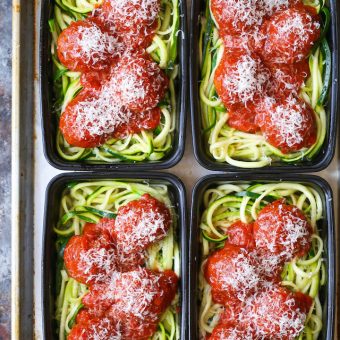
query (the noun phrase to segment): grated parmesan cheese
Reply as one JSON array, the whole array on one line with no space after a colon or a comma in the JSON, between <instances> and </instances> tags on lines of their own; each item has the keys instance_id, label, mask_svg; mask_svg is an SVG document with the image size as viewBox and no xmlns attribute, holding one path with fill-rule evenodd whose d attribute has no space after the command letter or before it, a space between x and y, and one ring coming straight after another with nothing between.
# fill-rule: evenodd
<instances>
[{"instance_id":1,"label":"grated parmesan cheese","mask_svg":"<svg viewBox=\"0 0 340 340\"><path fill-rule=\"evenodd\" d=\"M228 326L224 326L222 323L221 325L216 327L213 332L210 338L208 339L215 340L254 340L254 336L253 335L249 329L242 328L242 325Z\"/></svg>"},{"instance_id":2,"label":"grated parmesan cheese","mask_svg":"<svg viewBox=\"0 0 340 340\"><path fill-rule=\"evenodd\" d=\"M216 19L220 24L220 28L224 27L226 23L230 23L234 31L239 33L239 32L243 31L244 27L249 29L262 24L263 19L265 12L262 5L262 1L254 0L212 0L211 7L214 15Z\"/></svg>"},{"instance_id":3,"label":"grated parmesan cheese","mask_svg":"<svg viewBox=\"0 0 340 340\"><path fill-rule=\"evenodd\" d=\"M161 308L162 304L162 300L165 296L167 292L161 285L161 278L171 280L166 277L164 273L157 273L141 267L137 269L126 273L120 273L116 272L112 277L107 289L104 294L108 299L114 299L111 311L112 315L116 315L118 319L122 318L127 321L129 317L131 317L139 319L149 323L157 322L159 317L157 310ZM157 304L155 304L156 298L157 300Z\"/></svg>"},{"instance_id":4,"label":"grated parmesan cheese","mask_svg":"<svg viewBox=\"0 0 340 340\"><path fill-rule=\"evenodd\" d=\"M269 73L262 63L261 60L248 54L245 54L240 57L235 66L231 66L226 72L222 79L222 83L225 90L232 95L233 98L230 98L230 104L235 104L240 101L244 104L250 101L252 101L257 94L262 92L269 79Z\"/></svg>"},{"instance_id":5,"label":"grated parmesan cheese","mask_svg":"<svg viewBox=\"0 0 340 340\"><path fill-rule=\"evenodd\" d=\"M88 340L120 340L124 339L123 335L120 329L119 324L112 320L106 317L99 319L85 327L82 332L81 335Z\"/></svg>"},{"instance_id":6,"label":"grated parmesan cheese","mask_svg":"<svg viewBox=\"0 0 340 340\"><path fill-rule=\"evenodd\" d=\"M111 91L117 95L122 104L133 110L145 110L154 108L164 95L167 88L167 80L165 76L162 72L158 64L145 58L146 57L133 56L126 54L121 60L115 69L111 84Z\"/></svg>"},{"instance_id":7,"label":"grated parmesan cheese","mask_svg":"<svg viewBox=\"0 0 340 340\"><path fill-rule=\"evenodd\" d=\"M78 32L80 37L78 41L78 45L82 48L78 53L79 58L83 58L85 62L94 65L102 62L106 63L110 56L121 56L122 47L117 38L112 35L102 31L95 23L90 26L78 26Z\"/></svg>"},{"instance_id":8,"label":"grated parmesan cheese","mask_svg":"<svg viewBox=\"0 0 340 340\"><path fill-rule=\"evenodd\" d=\"M278 253L277 258L273 258L273 262L281 260L285 262L291 259L296 254L297 250L306 248L310 243L309 237L311 233L307 219L301 217L302 215L299 209L294 206L288 206L282 203L277 204L275 201L270 207L270 211L265 209L259 213L257 221L255 222L257 226L254 230L255 236L255 242L257 247L268 251L271 253ZM271 261L270 258L265 261Z\"/></svg>"},{"instance_id":9,"label":"grated parmesan cheese","mask_svg":"<svg viewBox=\"0 0 340 340\"><path fill-rule=\"evenodd\" d=\"M261 269L258 265L256 252L248 252L247 249L239 247L228 247L216 253L216 259L213 254L210 258L212 261L207 263L208 269L207 273L208 275L207 279L213 288L213 295L216 288L216 293L225 292L232 297L235 297L241 301L244 301L262 282L262 278ZM225 258L222 254L228 255Z\"/></svg>"},{"instance_id":10,"label":"grated parmesan cheese","mask_svg":"<svg viewBox=\"0 0 340 340\"><path fill-rule=\"evenodd\" d=\"M145 28L142 26L150 26L158 17L160 9L160 0L104 0L102 7L103 9L103 15L107 21L113 26L117 25L121 26L126 29L134 31Z\"/></svg>"},{"instance_id":11,"label":"grated parmesan cheese","mask_svg":"<svg viewBox=\"0 0 340 340\"><path fill-rule=\"evenodd\" d=\"M261 290L256 291L253 295L248 297L239 308L232 307L234 310L233 318L230 322L223 323L223 318L219 325L214 329L211 339L216 340L253 340L276 339L294 339L303 331L308 312L304 307L300 307L299 297L293 293L277 285L268 282Z\"/></svg>"},{"instance_id":12,"label":"grated parmesan cheese","mask_svg":"<svg viewBox=\"0 0 340 340\"><path fill-rule=\"evenodd\" d=\"M239 321L247 323L259 339L267 338L272 336L275 334L276 339L293 339L299 335L303 330L307 316L307 314L299 308L299 304L294 294L280 287L270 283L261 293L260 291L255 294L246 301L244 311L239 314Z\"/></svg>"},{"instance_id":13,"label":"grated parmesan cheese","mask_svg":"<svg viewBox=\"0 0 340 340\"><path fill-rule=\"evenodd\" d=\"M168 223L165 223L165 219L163 213L152 211L142 211L141 216L136 215L134 211L130 210L129 212L123 215L118 215L116 221L115 229L118 231L120 230L123 232L118 232L118 246L121 245L122 250L126 253L134 252L137 249L143 249L147 245L160 241L167 235L168 227ZM124 226L128 224L133 226L131 233L124 232Z\"/></svg>"},{"instance_id":14,"label":"grated parmesan cheese","mask_svg":"<svg viewBox=\"0 0 340 340\"><path fill-rule=\"evenodd\" d=\"M71 126L76 131L80 138L86 138L89 136L101 136L113 133L117 127L123 124L127 124L132 116L131 112L123 109L123 108L110 91L107 90L107 86L104 86L100 92L96 94L91 94L82 100L77 102L72 108L75 115L75 121L72 115L66 116L65 126Z\"/></svg>"},{"instance_id":15,"label":"grated parmesan cheese","mask_svg":"<svg viewBox=\"0 0 340 340\"><path fill-rule=\"evenodd\" d=\"M305 114L308 109L307 104L291 95L278 105L274 99L269 97L264 98L264 108L267 113L268 117L266 121L266 125L262 132L266 138L267 137L274 133L276 136L279 146L291 148L295 147L303 142L306 134L305 128L310 122L309 116Z\"/></svg>"},{"instance_id":16,"label":"grated parmesan cheese","mask_svg":"<svg viewBox=\"0 0 340 340\"><path fill-rule=\"evenodd\" d=\"M227 290L231 288L236 290L238 299L243 301L252 289L258 285L261 279L257 271L256 267L249 258L249 255L242 251L239 255L231 260L231 265L234 270L232 270L227 274L225 264L219 263L216 267L216 273L220 279L220 284L222 289Z\"/></svg>"},{"instance_id":17,"label":"grated parmesan cheese","mask_svg":"<svg viewBox=\"0 0 340 340\"><path fill-rule=\"evenodd\" d=\"M267 39L265 39L264 56L274 63L290 63L300 61L304 59L308 53L314 41L318 38L320 31L320 23L316 21L308 11L302 8L295 8L293 7L281 12L274 16L268 23L265 35L267 35Z\"/></svg>"},{"instance_id":18,"label":"grated parmesan cheese","mask_svg":"<svg viewBox=\"0 0 340 340\"><path fill-rule=\"evenodd\" d=\"M276 11L286 9L290 6L297 3L299 1L293 0L263 0L263 5L265 9L266 13L266 14L270 16L274 14Z\"/></svg>"},{"instance_id":19,"label":"grated parmesan cheese","mask_svg":"<svg viewBox=\"0 0 340 340\"><path fill-rule=\"evenodd\" d=\"M94 137L110 135L119 127L130 122L133 117L137 114L142 118L146 115L148 110L156 107L159 101L164 95L167 89L167 80L156 63L147 60L141 57L134 57L130 56L123 58L121 63L113 70L111 78L96 92L87 92L82 91L66 108L67 115L63 118L67 127L72 127L79 139L87 139L89 136Z\"/></svg>"},{"instance_id":20,"label":"grated parmesan cheese","mask_svg":"<svg viewBox=\"0 0 340 340\"><path fill-rule=\"evenodd\" d=\"M116 268L116 253L114 249L96 248L91 248L88 250L80 253L79 267L87 277L86 282L89 283L89 282L94 283L105 282L107 279Z\"/></svg>"}]
</instances>

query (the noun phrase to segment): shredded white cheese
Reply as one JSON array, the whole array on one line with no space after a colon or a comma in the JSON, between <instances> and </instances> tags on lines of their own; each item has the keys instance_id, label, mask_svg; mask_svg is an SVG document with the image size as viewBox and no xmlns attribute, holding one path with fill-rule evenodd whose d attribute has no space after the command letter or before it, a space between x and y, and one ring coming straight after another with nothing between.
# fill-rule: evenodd
<instances>
[{"instance_id":1,"label":"shredded white cheese","mask_svg":"<svg viewBox=\"0 0 340 340\"><path fill-rule=\"evenodd\" d=\"M269 73L262 63L260 59L256 58L249 54L246 54L241 56L237 62L236 66L232 66L229 70L227 69L225 74L222 79L223 87L233 96L237 95L238 99L231 99L229 103L234 104L240 101L245 104L249 101L253 100L255 95L262 92L269 79Z\"/></svg>"},{"instance_id":2,"label":"shredded white cheese","mask_svg":"<svg viewBox=\"0 0 340 340\"><path fill-rule=\"evenodd\" d=\"M310 40L320 28L320 23L314 20L311 14L307 11L298 10L294 8L291 8L278 14L269 24L267 33L269 37L266 42L267 47L276 51L277 49L277 55L271 58L274 63L286 63L292 56L293 51L294 61L299 61L305 59L305 50L306 46Z\"/></svg>"},{"instance_id":3,"label":"shredded white cheese","mask_svg":"<svg viewBox=\"0 0 340 340\"><path fill-rule=\"evenodd\" d=\"M303 142L306 134L305 128L309 121L308 117L305 113L308 108L306 103L298 99L292 95L289 95L282 104L277 105L275 99L268 97L264 100L265 109L270 115L270 120L266 124L266 128L269 132L263 131L264 137L269 134L276 133L279 146L287 146L291 148L296 146Z\"/></svg>"},{"instance_id":4,"label":"shredded white cheese","mask_svg":"<svg viewBox=\"0 0 340 340\"><path fill-rule=\"evenodd\" d=\"M122 340L123 336L119 328L119 324L110 319L105 317L106 318L102 318L94 323L90 324L88 327L84 328L81 334L85 338L89 340Z\"/></svg>"},{"instance_id":5,"label":"shredded white cheese","mask_svg":"<svg viewBox=\"0 0 340 340\"><path fill-rule=\"evenodd\" d=\"M160 95L164 90L164 80L165 78L157 63L148 60L142 57L129 56L127 53L115 69L114 76L111 82L111 91L117 94L122 104L133 109L139 106L143 106L144 109L151 109L155 107L161 98Z\"/></svg>"},{"instance_id":6,"label":"shredded white cheese","mask_svg":"<svg viewBox=\"0 0 340 340\"><path fill-rule=\"evenodd\" d=\"M112 310L113 316L116 312L120 315L125 315L127 319L131 316L137 318L150 322L157 322L158 318L158 314L150 310L150 306L154 305L155 299L163 296L164 292L160 285L160 276L165 274L157 274L144 268L139 268L139 269L125 273L116 273L112 277L107 290L105 293L108 299L114 297L114 302L112 306Z\"/></svg>"},{"instance_id":7,"label":"shredded white cheese","mask_svg":"<svg viewBox=\"0 0 340 340\"><path fill-rule=\"evenodd\" d=\"M116 270L116 253L114 249L98 248L90 248L90 249L81 253L78 265L87 277L86 282L97 283L101 282L105 282L106 279L111 276L112 271Z\"/></svg>"},{"instance_id":8,"label":"shredded white cheese","mask_svg":"<svg viewBox=\"0 0 340 340\"><path fill-rule=\"evenodd\" d=\"M123 108L113 95L104 87L100 93L96 95L90 95L82 101L79 101L73 108L76 118L73 122L73 115L66 116L65 125L72 126L75 131L79 134L79 138L84 138L90 136L95 136L93 137L101 136L112 133L114 132L116 128L125 123L128 123L132 114L129 110L123 110Z\"/></svg>"},{"instance_id":9,"label":"shredded white cheese","mask_svg":"<svg viewBox=\"0 0 340 340\"><path fill-rule=\"evenodd\" d=\"M160 0L105 0L103 4L104 10L106 7L110 10L104 13L106 19L114 26L117 22L125 27L134 31L139 29L146 25L151 25L158 17L160 9Z\"/></svg>"},{"instance_id":10,"label":"shredded white cheese","mask_svg":"<svg viewBox=\"0 0 340 340\"><path fill-rule=\"evenodd\" d=\"M261 4L262 1L254 0L212 0L212 9L217 8L221 11L221 16L218 15L218 13L214 13L214 15L218 21L223 22L230 22L235 30L239 32L242 31L241 26L246 26L246 28L252 28L255 26L261 26L265 12Z\"/></svg>"},{"instance_id":11,"label":"shredded white cheese","mask_svg":"<svg viewBox=\"0 0 340 340\"><path fill-rule=\"evenodd\" d=\"M308 237L310 234L309 225L307 220L300 217L298 208L288 206L282 203L275 205L275 215L278 218L273 218L273 208L268 212L260 212L256 223L258 223L258 227L255 234L255 242L257 247L267 250L272 253L279 251L279 255L278 256L285 260L290 260L296 252L296 249L307 245L310 241Z\"/></svg>"},{"instance_id":12,"label":"shredded white cheese","mask_svg":"<svg viewBox=\"0 0 340 340\"><path fill-rule=\"evenodd\" d=\"M157 242L164 238L167 234L169 223L165 223L165 219L162 213L155 211L142 211L141 216L136 216L136 214L132 209L129 212L123 215L118 215L116 220L115 229L117 233L118 242L118 246L120 245L125 254L135 251L135 249L143 249L147 245ZM127 224L132 226L131 233L126 233L125 226Z\"/></svg>"},{"instance_id":13,"label":"shredded white cheese","mask_svg":"<svg viewBox=\"0 0 340 340\"><path fill-rule=\"evenodd\" d=\"M284 289L269 283L265 290L261 292L257 292L254 296L250 297L246 302L245 313L241 312L239 316L240 321L250 320L250 326L259 338L266 338L270 335L274 334L279 339L285 338L289 339L293 339L296 337L303 331L307 315L299 308L299 304L293 293L286 291L287 296L282 296L282 292Z\"/></svg>"},{"instance_id":14,"label":"shredded white cheese","mask_svg":"<svg viewBox=\"0 0 340 340\"><path fill-rule=\"evenodd\" d=\"M78 32L80 36L78 41L78 45L82 49L77 53L80 58L84 59L84 62L94 65L98 64L100 62L107 62L108 58L112 55L116 56L121 55L120 50L122 50L121 45L118 41L118 39L114 36L102 31L94 22L91 26L78 26Z\"/></svg>"},{"instance_id":15,"label":"shredded white cheese","mask_svg":"<svg viewBox=\"0 0 340 340\"><path fill-rule=\"evenodd\" d=\"M258 269L256 259L257 254L249 253L245 248L240 248L238 254L232 258L227 258L216 263L213 266L214 275L209 278L212 285L218 287L219 290L223 290L232 294L233 296L233 291L240 301L244 301L247 297L262 281L261 274Z\"/></svg>"}]
</instances>

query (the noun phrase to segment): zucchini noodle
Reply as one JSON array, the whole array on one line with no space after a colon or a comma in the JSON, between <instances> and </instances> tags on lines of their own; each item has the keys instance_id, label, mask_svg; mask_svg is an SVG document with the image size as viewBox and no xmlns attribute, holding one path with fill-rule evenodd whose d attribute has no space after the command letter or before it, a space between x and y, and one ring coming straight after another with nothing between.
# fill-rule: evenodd
<instances>
[{"instance_id":1,"label":"zucchini noodle","mask_svg":"<svg viewBox=\"0 0 340 340\"><path fill-rule=\"evenodd\" d=\"M318 236L318 222L323 218L323 205L320 196L316 190L309 186L291 182L282 182L278 183L256 184L247 183L238 185L227 183L220 184L216 187L206 190L203 195L204 210L200 221L201 236L200 236L202 259L199 276L199 295L200 303L199 322L200 338L204 338L207 334L212 332L214 328L218 323L220 315L223 310L223 306L212 301L211 288L204 277L204 267L207 257L215 250L223 247L225 241L221 241L227 232L229 226L238 220L247 223L255 220L259 211L268 204L268 199L273 200L285 198L287 203L296 205L305 215L313 228L313 232L311 249L306 256L296 259L284 266L281 276L282 285L294 291L298 291L308 295L313 299L313 304L307 318L304 330L298 338L299 340L310 339L317 339L322 329L322 308L319 297L319 289L326 283L326 271L323 259L323 252L324 248L322 239Z\"/></svg>"},{"instance_id":2,"label":"zucchini noodle","mask_svg":"<svg viewBox=\"0 0 340 340\"><path fill-rule=\"evenodd\" d=\"M180 22L179 5L179 0L162 0L158 22L158 28L151 44L146 50L166 73L169 79L169 89L159 106L161 110L161 123L154 131L143 131L137 134L131 134L122 139L112 138L103 145L99 147L86 149L69 145L64 138L58 128L56 140L57 150L60 156L67 161L82 161L96 164L102 163L157 161L161 160L171 152L174 140L174 132L176 125L177 108L175 87L179 73L179 67L177 63L178 47L178 36ZM49 22L50 29L52 37L51 52L53 64L54 89L55 95L54 109L59 117L72 99L81 91L80 78L80 73L70 71L62 65L57 56L57 42L59 34L74 21L81 20L94 10L96 5L101 5L102 0L56 0L53 12L53 17Z\"/></svg>"},{"instance_id":3,"label":"zucchini noodle","mask_svg":"<svg viewBox=\"0 0 340 340\"><path fill-rule=\"evenodd\" d=\"M325 141L327 121L324 103L328 92L329 84L329 76L331 59L329 47L325 37L318 47L313 49L309 57L310 76L301 88L299 95L312 107L315 114L317 133L316 141L312 146L293 153L285 154L267 142L263 135L246 133L235 129L228 126L228 113L216 91L214 83L214 75L223 55L224 46L217 27L210 10L210 0L206 0L206 9L201 18L201 29L199 39L199 60L201 72L201 81L199 91L201 112L202 132L207 149L213 158L218 162L225 162L236 167L247 168L261 168L269 165L273 162L279 162L292 163L306 159L311 160L319 151ZM324 4L318 1L304 1L309 5L314 6L319 13Z\"/></svg>"},{"instance_id":4,"label":"zucchini noodle","mask_svg":"<svg viewBox=\"0 0 340 340\"><path fill-rule=\"evenodd\" d=\"M83 227L87 222L96 223L103 217L111 218L116 216L118 209L133 200L139 199L143 194L148 193L168 207L172 216L172 225L167 235L163 240L152 246L147 251L146 267L153 270L163 271L171 268L180 278L180 256L177 235L178 226L175 211L166 185L146 184L108 180L109 181L70 183L62 196L60 210L60 219L54 230L58 236L56 244L58 252L57 275L57 293L55 317L59 326L58 332L60 340L65 340L74 323L76 316L82 306L81 299L87 292L87 287L68 276L64 265L63 252L67 243L71 236L82 234ZM151 339L165 339L178 340L180 336L179 316L177 310L179 303L179 294L177 293L175 298L161 318L158 329Z\"/></svg>"}]
</instances>

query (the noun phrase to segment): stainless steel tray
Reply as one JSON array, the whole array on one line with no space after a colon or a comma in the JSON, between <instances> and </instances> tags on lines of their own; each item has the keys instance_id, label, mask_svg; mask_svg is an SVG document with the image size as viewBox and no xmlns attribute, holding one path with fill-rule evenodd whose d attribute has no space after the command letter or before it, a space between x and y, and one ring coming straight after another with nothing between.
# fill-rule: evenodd
<instances>
[{"instance_id":1,"label":"stainless steel tray","mask_svg":"<svg viewBox=\"0 0 340 340\"><path fill-rule=\"evenodd\" d=\"M40 19L38 10L42 0L29 1L25 0L13 0L13 69L12 164L12 297L12 339L43 339L42 332L42 303L41 299L42 279L41 269L43 214L46 187L51 178L61 172L51 167L45 159L43 153L41 127L40 99L38 95L37 62L37 41L39 33L36 28ZM173 168L166 171L177 175L184 181L190 199L193 184L202 176L213 172L203 169L195 160L193 154L190 124L188 124L185 155L181 162ZM338 202L339 184L339 147L334 160L328 169L318 174L329 182L334 192L336 221L339 221L339 206ZM338 239L339 232L336 227L336 234ZM340 252L337 246L337 259ZM336 332L335 339L339 339Z\"/></svg>"}]
</instances>

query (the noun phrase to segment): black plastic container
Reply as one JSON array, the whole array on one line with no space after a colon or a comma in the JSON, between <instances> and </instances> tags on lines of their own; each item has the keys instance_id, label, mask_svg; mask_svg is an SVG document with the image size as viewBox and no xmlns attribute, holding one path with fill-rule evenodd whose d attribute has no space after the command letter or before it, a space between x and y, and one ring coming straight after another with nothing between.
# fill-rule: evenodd
<instances>
[{"instance_id":1,"label":"black plastic container","mask_svg":"<svg viewBox=\"0 0 340 340\"><path fill-rule=\"evenodd\" d=\"M67 173L59 175L52 179L48 186L46 193L43 239L43 252L41 261L42 269L42 307L43 329L44 339L52 340L57 338L55 332L57 325L54 318L56 294L55 295L56 269L56 250L55 246L56 234L52 229L59 219L60 200L63 192L69 182L74 182L95 181L109 179L111 180L116 179L124 181L150 183L160 183L168 185L170 197L175 207L178 219L178 239L180 247L181 257L181 278L179 287L181 294L181 308L180 315L181 339L187 339L187 328L188 302L187 281L188 277L187 273L188 259L187 248L187 235L188 231L187 224L186 195L183 183L176 177L170 174L162 173L147 172L141 175L129 174L118 172L113 176L106 173L101 173L97 174L80 172L81 173Z\"/></svg>"},{"instance_id":2,"label":"black plastic container","mask_svg":"<svg viewBox=\"0 0 340 340\"><path fill-rule=\"evenodd\" d=\"M52 64L50 49L51 41L51 37L48 20L50 19L54 4L54 0L41 1L40 16L39 60L39 71L40 91L39 96L42 119L42 128L44 151L45 157L51 165L61 170L80 171L88 170L95 171L118 170L153 170L166 169L172 167L179 162L183 155L185 146L186 116L188 98L188 47L189 43L187 39L188 35L186 17L186 1L180 1L180 33L178 39L178 55L180 68L179 77L175 86L177 101L177 108L176 127L173 140L172 150L163 160L157 161L148 161L132 163L123 162L117 163L101 163L97 164L78 161L68 161L62 158L58 153L56 146L56 136L58 129L58 122L56 113L52 111L53 99L53 87Z\"/></svg>"},{"instance_id":3,"label":"black plastic container","mask_svg":"<svg viewBox=\"0 0 340 340\"><path fill-rule=\"evenodd\" d=\"M201 259L199 235L199 227L202 211L202 195L208 188L215 187L222 182L228 182L237 183L254 181L267 183L285 181L307 184L313 187L321 196L323 203L324 215L319 227L320 236L324 242L325 251L324 256L326 265L327 281L326 285L320 288L320 298L323 309L323 328L319 338L325 340L332 340L334 333L334 318L336 305L335 284L335 241L334 224L333 201L332 191L328 183L320 177L307 175L257 175L245 175L210 175L203 178L196 184L193 190L191 214L191 224L189 246L189 316L189 339L198 339L198 310L199 306L198 295L198 276Z\"/></svg>"},{"instance_id":4,"label":"black plastic container","mask_svg":"<svg viewBox=\"0 0 340 340\"><path fill-rule=\"evenodd\" d=\"M331 14L331 21L328 39L332 55L332 77L326 114L327 114L327 131L325 141L318 154L311 160L303 160L295 164L280 162L273 162L272 165L261 168L256 170L265 173L275 173L284 171L303 172L317 172L326 168L330 163L334 156L336 144L337 126L337 117L339 113L339 107L338 103L339 91L338 81L339 77L339 58L338 54L339 40L339 26L340 22L338 10L339 6L336 0L326 0L326 4L330 8ZM198 57L198 43L200 31L200 17L205 5L204 0L192 0L190 32L190 53L191 57L190 64L190 102L191 112L193 141L195 157L202 166L210 170L217 171L240 172L246 172L250 170L231 165L225 162L217 162L210 153L206 144L206 138L204 138L202 126L199 93L200 71Z\"/></svg>"}]
</instances>

